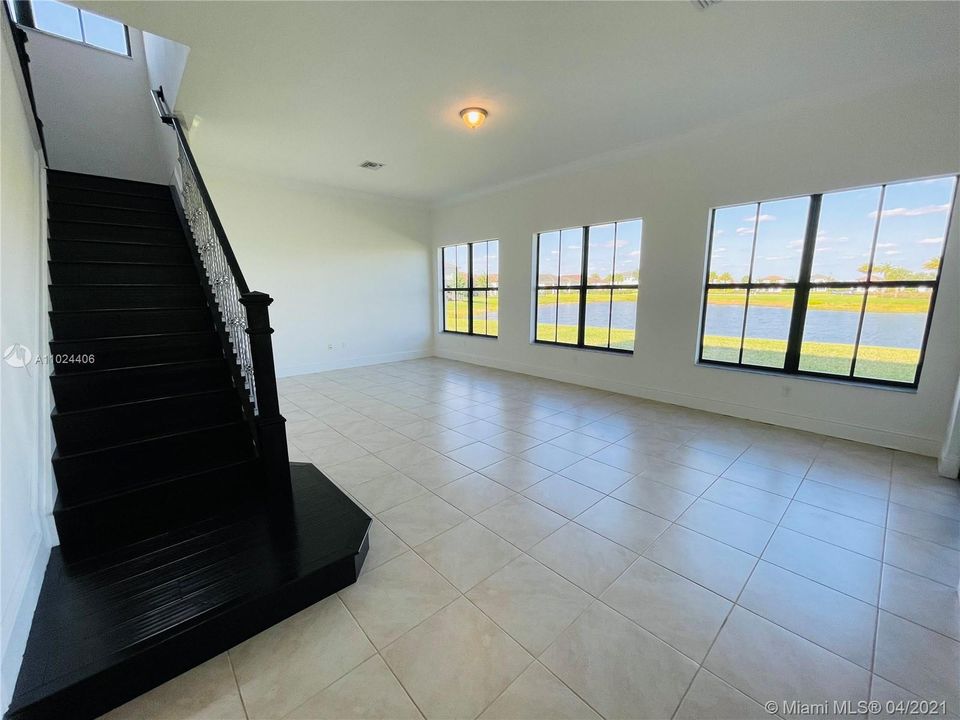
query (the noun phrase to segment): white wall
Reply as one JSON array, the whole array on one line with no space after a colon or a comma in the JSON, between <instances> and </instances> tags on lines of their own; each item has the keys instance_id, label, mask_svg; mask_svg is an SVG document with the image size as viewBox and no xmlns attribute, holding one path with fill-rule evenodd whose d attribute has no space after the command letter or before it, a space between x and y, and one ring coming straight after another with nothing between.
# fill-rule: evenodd
<instances>
[{"instance_id":1,"label":"white wall","mask_svg":"<svg viewBox=\"0 0 960 720\"><path fill-rule=\"evenodd\" d=\"M155 127L157 114L148 92L149 87L142 34L131 27L129 32L132 57L125 57L30 29L28 48L39 118L43 121L51 168L151 182L167 182L168 176L159 163L160 154Z\"/></svg>"},{"instance_id":2,"label":"white wall","mask_svg":"<svg viewBox=\"0 0 960 720\"><path fill-rule=\"evenodd\" d=\"M362 194L291 185L268 178L253 178L208 168L200 158L199 163L215 205L251 290L267 291L275 300L270 309L277 372L282 376L348 366L393 361L431 354L431 260L428 211L421 206Z\"/></svg>"},{"instance_id":3,"label":"white wall","mask_svg":"<svg viewBox=\"0 0 960 720\"><path fill-rule=\"evenodd\" d=\"M960 244L955 217L919 391L911 393L697 366L695 361L708 217L710 207L960 171L960 100L956 76L857 99L827 98L777 108L762 116L747 117L594 163L507 187L434 210L433 245L500 238L500 340L437 335L436 355L594 386L683 405L936 455L943 439L960 365L958 262ZM535 345L531 341L533 239L538 231L643 216L644 222L637 344L633 357ZM438 296L434 271L434 328L438 322Z\"/></svg>"},{"instance_id":4,"label":"white wall","mask_svg":"<svg viewBox=\"0 0 960 720\"><path fill-rule=\"evenodd\" d=\"M14 367L0 360L0 580L0 646L2 650L2 672L0 676L0 706L6 708L11 697L53 537L49 515L53 499L51 458L50 393L46 366ZM34 355L46 352L48 338L46 277L44 173L42 160L8 24L3 21L0 72L0 240L0 349L20 342Z\"/></svg>"},{"instance_id":5,"label":"white wall","mask_svg":"<svg viewBox=\"0 0 960 720\"><path fill-rule=\"evenodd\" d=\"M142 37L149 88L153 90L162 87L167 107L174 110L177 97L189 54L189 47L175 41L149 33L143 32ZM172 184L178 155L178 145L173 128L159 120L158 114L153 112L153 129L160 151L160 171L163 182Z\"/></svg>"}]
</instances>

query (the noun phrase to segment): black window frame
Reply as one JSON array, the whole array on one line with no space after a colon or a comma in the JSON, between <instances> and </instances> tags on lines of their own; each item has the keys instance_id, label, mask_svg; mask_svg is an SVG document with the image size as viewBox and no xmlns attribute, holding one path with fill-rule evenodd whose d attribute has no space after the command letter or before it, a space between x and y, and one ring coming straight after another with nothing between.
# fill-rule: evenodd
<instances>
[{"instance_id":1,"label":"black window frame","mask_svg":"<svg viewBox=\"0 0 960 720\"><path fill-rule=\"evenodd\" d=\"M13 9L17 24L60 39L87 47L107 52L119 57L132 57L129 28L126 24L95 12L61 2L65 6L76 10L78 15L81 34L80 40L51 31L37 26L35 20L33 9L34 0L12 0ZM125 52L123 53L87 41L83 20L84 12L115 22L124 28Z\"/></svg>"},{"instance_id":2,"label":"black window frame","mask_svg":"<svg viewBox=\"0 0 960 720\"><path fill-rule=\"evenodd\" d=\"M476 293L483 293L488 301L491 292L495 292L499 299L499 238L493 238L485 240L459 243L439 247L440 278L441 332L451 334L493 339L499 339L499 318L497 325L497 333L493 334L486 332L476 332L474 326L474 298ZM491 285L488 272L486 286L475 286L474 281L474 246L481 245L487 245L487 254L491 243L495 243L497 247L498 261L498 280L496 285ZM466 247L467 261L467 285L463 287L447 287L446 282L445 250ZM446 296L447 292L460 293L466 293L467 299L467 311L468 327L466 331L447 328ZM489 317L486 322L489 328ZM454 301L456 306L456 297Z\"/></svg>"},{"instance_id":3,"label":"black window frame","mask_svg":"<svg viewBox=\"0 0 960 720\"><path fill-rule=\"evenodd\" d=\"M591 227L614 224L616 234L616 226L622 223L639 221L643 223L643 217L636 217L612 221L594 223L590 225L574 226L538 232L536 240L535 255L536 275L535 273L533 343L543 345L612 353L624 355L633 355L636 342L636 314L634 318L634 348L628 349L624 348L604 347L586 344L586 317L587 291L611 290L611 304L614 290L639 290L640 281L638 264L636 284L613 283L600 285L589 284L588 272L589 252L589 235ZM540 247L542 235L557 232L561 233L561 244L563 230L582 230L582 240L580 281L579 285L561 285L559 273L556 285L541 285L539 281L540 277ZM536 338L539 325L539 294L541 290L557 292L564 291L576 291L580 293L579 300L577 334L577 343L562 342L558 340L543 340ZM612 328L612 309L608 321L608 346ZM616 272L616 249L612 261L612 275ZM643 243L641 226L641 253ZM559 306L557 312L557 322L559 318Z\"/></svg>"},{"instance_id":4,"label":"black window frame","mask_svg":"<svg viewBox=\"0 0 960 720\"><path fill-rule=\"evenodd\" d=\"M821 379L861 386L872 386L891 389L916 390L920 381L950 234L960 185L960 174L947 174L906 180L900 180L778 199L810 198L810 202L797 281L780 283L710 283L710 276L716 214L718 210L751 203L739 203L711 208L710 213L698 340L697 361L699 365L773 374L781 376ZM948 178L954 179L936 277L925 280L874 280L873 273L887 186ZM871 287L929 287L931 295L915 373L912 382L855 376L861 335ZM878 188L880 193L870 250L870 258L864 280L812 282L811 277L823 196L860 189ZM807 308L810 292L812 288L823 289L863 288L863 296L849 373L844 375L799 369ZM757 287L795 290L783 368L742 363L750 290ZM744 289L747 293L744 305L744 316L740 342L740 363L703 358L708 292L716 289ZM764 200L753 203L759 218L761 204L776 200ZM754 230L752 257L756 250L757 234Z\"/></svg>"}]
</instances>

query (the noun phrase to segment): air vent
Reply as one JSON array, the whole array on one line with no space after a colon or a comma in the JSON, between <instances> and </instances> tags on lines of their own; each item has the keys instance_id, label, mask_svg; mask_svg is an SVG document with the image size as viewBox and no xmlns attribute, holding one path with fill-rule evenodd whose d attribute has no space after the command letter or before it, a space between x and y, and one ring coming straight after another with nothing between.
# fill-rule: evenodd
<instances>
[{"instance_id":1,"label":"air vent","mask_svg":"<svg viewBox=\"0 0 960 720\"><path fill-rule=\"evenodd\" d=\"M361 168L376 171L384 167L384 164L372 161L365 161L358 166Z\"/></svg>"},{"instance_id":2,"label":"air vent","mask_svg":"<svg viewBox=\"0 0 960 720\"><path fill-rule=\"evenodd\" d=\"M706 9L713 5L718 4L721 0L691 0L692 4L702 10Z\"/></svg>"}]
</instances>

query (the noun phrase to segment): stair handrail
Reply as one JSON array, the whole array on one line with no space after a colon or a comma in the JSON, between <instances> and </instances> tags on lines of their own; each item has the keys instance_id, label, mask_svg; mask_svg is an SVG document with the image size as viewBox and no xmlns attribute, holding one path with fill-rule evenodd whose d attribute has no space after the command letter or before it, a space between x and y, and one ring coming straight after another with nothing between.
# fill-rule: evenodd
<instances>
[{"instance_id":1,"label":"stair handrail","mask_svg":"<svg viewBox=\"0 0 960 720\"><path fill-rule=\"evenodd\" d=\"M257 445L268 475L275 489L286 490L289 486L289 466L284 417L280 413L268 307L274 300L267 294L250 290L222 225L188 142L181 119L168 108L162 86L150 92L162 122L174 130L177 142L177 167L174 173L174 186L222 323L225 329L231 352L246 390L257 436Z\"/></svg>"}]
</instances>

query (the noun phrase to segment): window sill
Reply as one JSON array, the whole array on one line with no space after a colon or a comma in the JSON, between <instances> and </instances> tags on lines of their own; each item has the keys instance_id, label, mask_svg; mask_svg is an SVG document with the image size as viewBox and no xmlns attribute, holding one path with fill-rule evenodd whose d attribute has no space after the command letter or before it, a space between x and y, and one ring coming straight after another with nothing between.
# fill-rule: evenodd
<instances>
[{"instance_id":1,"label":"window sill","mask_svg":"<svg viewBox=\"0 0 960 720\"><path fill-rule=\"evenodd\" d=\"M499 340L499 335L495 336L464 332L445 330L441 330L438 334L442 336L445 335L454 337L475 338L491 340Z\"/></svg>"},{"instance_id":2,"label":"window sill","mask_svg":"<svg viewBox=\"0 0 960 720\"><path fill-rule=\"evenodd\" d=\"M722 363L698 360L694 364L700 367L760 375L785 380L795 380L812 381L836 385L865 389L889 391L911 394L917 394L919 388L907 385L889 384L881 382L859 381L806 373L787 373L753 367L743 367Z\"/></svg>"},{"instance_id":3,"label":"window sill","mask_svg":"<svg viewBox=\"0 0 960 720\"><path fill-rule=\"evenodd\" d=\"M531 345L583 351L594 353L598 353L607 356L634 356L634 350L628 350L612 348L601 348L585 346L582 347L577 345L536 340L535 339L530 341Z\"/></svg>"}]
</instances>

